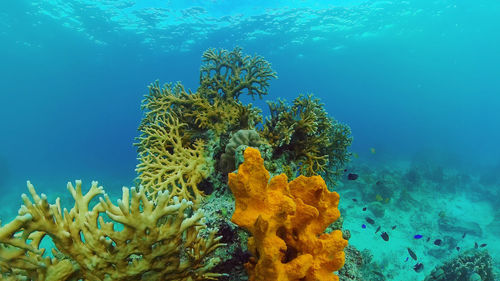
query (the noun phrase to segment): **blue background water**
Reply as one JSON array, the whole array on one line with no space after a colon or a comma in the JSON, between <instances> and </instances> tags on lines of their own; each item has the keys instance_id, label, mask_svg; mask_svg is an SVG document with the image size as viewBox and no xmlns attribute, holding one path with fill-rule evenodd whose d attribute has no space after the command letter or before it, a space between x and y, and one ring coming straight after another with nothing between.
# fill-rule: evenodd
<instances>
[{"instance_id":1,"label":"blue background water","mask_svg":"<svg viewBox=\"0 0 500 281\"><path fill-rule=\"evenodd\" d=\"M500 154L500 97L500 51L500 24L495 18L500 12L499 1L335 1L331 4L327 1L243 1L238 6L226 1L196 2L170 1L31 1L7 0L0 3L0 123L1 127L0 158L2 188L20 192L26 179L64 182L75 178L118 179L125 182L133 178L133 170L136 163L133 144L141 114L139 107L147 85L156 79L166 82L179 80L192 89L196 89L201 53L209 47L232 49L236 45L243 47L245 53L262 55L273 64L280 78L272 82L268 99L285 98L292 99L299 93L314 93L323 99L330 114L351 126L355 139L352 149L361 155L374 146L380 155L397 158L410 157L413 152L429 148L451 153L473 172L485 165L497 165Z\"/></svg>"},{"instance_id":2,"label":"blue background water","mask_svg":"<svg viewBox=\"0 0 500 281\"><path fill-rule=\"evenodd\" d=\"M300 93L313 93L322 99L328 112L337 119L351 126L354 138L352 151L366 158L370 157L370 148L375 148L378 160L410 160L418 151L430 151L434 157L475 175L500 164L500 53L497 48L500 44L500 2L495 0L461 1L238 1L238 6L232 1L94 1L86 0L48 1L2 0L0 4L0 177L1 203L19 202L19 195L25 191L25 181L29 179L43 190L61 190L67 181L78 179L101 181L110 190L118 190L123 185L132 185L137 157L133 145L141 115L140 103L149 83L157 79L163 82L182 81L187 88L197 89L202 52L210 47L231 49L240 45L245 53L262 55L270 62L280 78L272 82L267 99L286 98L290 101ZM2 210L1 219L15 213L18 208L9 207ZM258 105L266 108L264 101L254 101Z\"/></svg>"}]
</instances>

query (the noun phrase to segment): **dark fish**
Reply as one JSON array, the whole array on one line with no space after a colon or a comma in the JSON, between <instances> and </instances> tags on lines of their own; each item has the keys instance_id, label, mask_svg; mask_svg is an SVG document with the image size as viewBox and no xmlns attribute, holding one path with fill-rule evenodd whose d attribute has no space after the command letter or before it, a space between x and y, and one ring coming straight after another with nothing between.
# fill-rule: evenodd
<instances>
[{"instance_id":1,"label":"dark fish","mask_svg":"<svg viewBox=\"0 0 500 281\"><path fill-rule=\"evenodd\" d=\"M442 240L441 239L437 239L434 241L434 245L440 246L442 242Z\"/></svg>"},{"instance_id":2,"label":"dark fish","mask_svg":"<svg viewBox=\"0 0 500 281\"><path fill-rule=\"evenodd\" d=\"M344 169L344 172L347 172L347 169Z\"/></svg>"},{"instance_id":3,"label":"dark fish","mask_svg":"<svg viewBox=\"0 0 500 281\"><path fill-rule=\"evenodd\" d=\"M415 235L414 234L414 239L421 239L423 236L419 234Z\"/></svg>"},{"instance_id":4,"label":"dark fish","mask_svg":"<svg viewBox=\"0 0 500 281\"><path fill-rule=\"evenodd\" d=\"M382 237L384 241L388 241L389 239L389 237L387 233L388 232L384 232L381 234L381 238Z\"/></svg>"},{"instance_id":5,"label":"dark fish","mask_svg":"<svg viewBox=\"0 0 500 281\"><path fill-rule=\"evenodd\" d=\"M407 248L407 250L410 256L411 256L413 260L417 260L417 257L415 253L409 248Z\"/></svg>"},{"instance_id":6,"label":"dark fish","mask_svg":"<svg viewBox=\"0 0 500 281\"><path fill-rule=\"evenodd\" d=\"M458 251L460 251L460 247L457 246L456 249Z\"/></svg>"},{"instance_id":7,"label":"dark fish","mask_svg":"<svg viewBox=\"0 0 500 281\"><path fill-rule=\"evenodd\" d=\"M478 245L476 241L475 244L474 248L477 249L478 247Z\"/></svg>"},{"instance_id":8,"label":"dark fish","mask_svg":"<svg viewBox=\"0 0 500 281\"><path fill-rule=\"evenodd\" d=\"M395 225L393 226L392 227L391 229L393 230L396 229L397 226Z\"/></svg>"},{"instance_id":9,"label":"dark fish","mask_svg":"<svg viewBox=\"0 0 500 281\"><path fill-rule=\"evenodd\" d=\"M462 236L462 239L466 237L466 233L464 232Z\"/></svg>"},{"instance_id":10,"label":"dark fish","mask_svg":"<svg viewBox=\"0 0 500 281\"><path fill-rule=\"evenodd\" d=\"M357 199L355 198L353 198L352 201L357 202Z\"/></svg>"},{"instance_id":11,"label":"dark fish","mask_svg":"<svg viewBox=\"0 0 500 281\"><path fill-rule=\"evenodd\" d=\"M405 260L406 263L409 259L408 256Z\"/></svg>"},{"instance_id":12,"label":"dark fish","mask_svg":"<svg viewBox=\"0 0 500 281\"><path fill-rule=\"evenodd\" d=\"M481 248L486 246L488 245L484 243L482 244L478 247L482 247Z\"/></svg>"},{"instance_id":13,"label":"dark fish","mask_svg":"<svg viewBox=\"0 0 500 281\"><path fill-rule=\"evenodd\" d=\"M365 207L361 210L366 211L368 209Z\"/></svg>"},{"instance_id":14,"label":"dark fish","mask_svg":"<svg viewBox=\"0 0 500 281\"><path fill-rule=\"evenodd\" d=\"M348 175L348 180L356 180L358 178L358 174L350 173Z\"/></svg>"},{"instance_id":15,"label":"dark fish","mask_svg":"<svg viewBox=\"0 0 500 281\"><path fill-rule=\"evenodd\" d=\"M366 227L366 225L364 224L362 224L362 228L365 229Z\"/></svg>"},{"instance_id":16,"label":"dark fish","mask_svg":"<svg viewBox=\"0 0 500 281\"><path fill-rule=\"evenodd\" d=\"M376 222L374 220L368 217L366 217L365 219L369 224L373 224Z\"/></svg>"},{"instance_id":17,"label":"dark fish","mask_svg":"<svg viewBox=\"0 0 500 281\"><path fill-rule=\"evenodd\" d=\"M429 242L430 241L430 237L429 236L426 240L426 242Z\"/></svg>"},{"instance_id":18,"label":"dark fish","mask_svg":"<svg viewBox=\"0 0 500 281\"><path fill-rule=\"evenodd\" d=\"M372 271L374 274L379 276L380 277L384 277L384 275L380 272L376 271Z\"/></svg>"},{"instance_id":19,"label":"dark fish","mask_svg":"<svg viewBox=\"0 0 500 281\"><path fill-rule=\"evenodd\" d=\"M380 227L379 225L375 232L376 233L381 229L381 225Z\"/></svg>"},{"instance_id":20,"label":"dark fish","mask_svg":"<svg viewBox=\"0 0 500 281\"><path fill-rule=\"evenodd\" d=\"M417 273L422 271L424 269L424 265L421 263L417 263L414 267L415 272L417 272Z\"/></svg>"}]
</instances>

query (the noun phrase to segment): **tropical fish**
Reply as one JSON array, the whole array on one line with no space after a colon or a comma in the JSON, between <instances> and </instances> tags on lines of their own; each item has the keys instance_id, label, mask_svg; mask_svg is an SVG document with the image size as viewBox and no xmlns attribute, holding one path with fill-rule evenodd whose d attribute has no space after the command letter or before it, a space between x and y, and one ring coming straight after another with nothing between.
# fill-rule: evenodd
<instances>
[{"instance_id":1,"label":"tropical fish","mask_svg":"<svg viewBox=\"0 0 500 281\"><path fill-rule=\"evenodd\" d=\"M486 246L488 245L484 243L482 244L478 247L482 247L481 248Z\"/></svg>"},{"instance_id":2,"label":"tropical fish","mask_svg":"<svg viewBox=\"0 0 500 281\"><path fill-rule=\"evenodd\" d=\"M353 173L349 173L348 176L348 180L355 180L359 177L358 174Z\"/></svg>"},{"instance_id":3,"label":"tropical fish","mask_svg":"<svg viewBox=\"0 0 500 281\"><path fill-rule=\"evenodd\" d=\"M476 241L475 244L474 248L477 249L478 247L478 243Z\"/></svg>"},{"instance_id":4,"label":"tropical fish","mask_svg":"<svg viewBox=\"0 0 500 281\"><path fill-rule=\"evenodd\" d=\"M396 229L397 226L395 225L391 227L392 230Z\"/></svg>"},{"instance_id":5,"label":"tropical fish","mask_svg":"<svg viewBox=\"0 0 500 281\"><path fill-rule=\"evenodd\" d=\"M359 201L355 198L353 198L352 201L356 202Z\"/></svg>"},{"instance_id":6,"label":"tropical fish","mask_svg":"<svg viewBox=\"0 0 500 281\"><path fill-rule=\"evenodd\" d=\"M419 234L415 235L414 234L414 239L421 239L423 236Z\"/></svg>"},{"instance_id":7,"label":"tropical fish","mask_svg":"<svg viewBox=\"0 0 500 281\"><path fill-rule=\"evenodd\" d=\"M415 253L409 248L407 248L407 250L410 256L411 256L413 260L417 260L417 257Z\"/></svg>"},{"instance_id":8,"label":"tropical fish","mask_svg":"<svg viewBox=\"0 0 500 281\"><path fill-rule=\"evenodd\" d=\"M361 210L366 211L368 209L365 207Z\"/></svg>"},{"instance_id":9,"label":"tropical fish","mask_svg":"<svg viewBox=\"0 0 500 281\"><path fill-rule=\"evenodd\" d=\"M359 158L359 155L358 154L354 152L353 154L352 154L354 158Z\"/></svg>"},{"instance_id":10,"label":"tropical fish","mask_svg":"<svg viewBox=\"0 0 500 281\"><path fill-rule=\"evenodd\" d=\"M375 232L376 233L381 229L381 225L380 227L379 225Z\"/></svg>"},{"instance_id":11,"label":"tropical fish","mask_svg":"<svg viewBox=\"0 0 500 281\"><path fill-rule=\"evenodd\" d=\"M421 263L417 263L414 267L415 272L417 272L417 273L422 271L424 269L424 265Z\"/></svg>"},{"instance_id":12,"label":"tropical fish","mask_svg":"<svg viewBox=\"0 0 500 281\"><path fill-rule=\"evenodd\" d=\"M380 272L376 271L372 271L374 274L379 276L380 277L384 277L384 275Z\"/></svg>"},{"instance_id":13,"label":"tropical fish","mask_svg":"<svg viewBox=\"0 0 500 281\"><path fill-rule=\"evenodd\" d=\"M440 239L436 239L434 242L435 245L440 246L442 242L442 240Z\"/></svg>"},{"instance_id":14,"label":"tropical fish","mask_svg":"<svg viewBox=\"0 0 500 281\"><path fill-rule=\"evenodd\" d=\"M376 222L374 220L368 217L366 217L365 219L369 224L373 224Z\"/></svg>"},{"instance_id":15,"label":"tropical fish","mask_svg":"<svg viewBox=\"0 0 500 281\"><path fill-rule=\"evenodd\" d=\"M456 249L458 251L460 251L460 247L457 246Z\"/></svg>"},{"instance_id":16,"label":"tropical fish","mask_svg":"<svg viewBox=\"0 0 500 281\"><path fill-rule=\"evenodd\" d=\"M429 242L430 241L430 237L429 236L426 240L426 242Z\"/></svg>"},{"instance_id":17,"label":"tropical fish","mask_svg":"<svg viewBox=\"0 0 500 281\"><path fill-rule=\"evenodd\" d=\"M381 237L382 237L384 241L389 241L389 234L388 236L387 232L383 232L381 235Z\"/></svg>"},{"instance_id":18,"label":"tropical fish","mask_svg":"<svg viewBox=\"0 0 500 281\"><path fill-rule=\"evenodd\" d=\"M366 225L364 224L362 224L362 228L365 229L366 227Z\"/></svg>"},{"instance_id":19,"label":"tropical fish","mask_svg":"<svg viewBox=\"0 0 500 281\"><path fill-rule=\"evenodd\" d=\"M409 258L408 256L405 260L406 263L409 259Z\"/></svg>"},{"instance_id":20,"label":"tropical fish","mask_svg":"<svg viewBox=\"0 0 500 281\"><path fill-rule=\"evenodd\" d=\"M373 148L370 148L370 152L373 154L377 153L376 152L375 148L371 147Z\"/></svg>"},{"instance_id":21,"label":"tropical fish","mask_svg":"<svg viewBox=\"0 0 500 281\"><path fill-rule=\"evenodd\" d=\"M466 237L466 232L464 232L462 236L462 239Z\"/></svg>"}]
</instances>

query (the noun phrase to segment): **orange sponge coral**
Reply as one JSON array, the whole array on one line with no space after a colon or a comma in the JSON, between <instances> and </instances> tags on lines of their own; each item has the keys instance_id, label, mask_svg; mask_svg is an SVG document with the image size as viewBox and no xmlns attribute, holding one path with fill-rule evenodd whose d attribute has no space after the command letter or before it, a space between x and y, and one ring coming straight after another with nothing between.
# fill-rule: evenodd
<instances>
[{"instance_id":1,"label":"orange sponge coral","mask_svg":"<svg viewBox=\"0 0 500 281\"><path fill-rule=\"evenodd\" d=\"M290 182L284 174L274 177L269 181L270 177L258 150L250 147L244 151L244 162L239 168L238 173L229 173L229 185L235 197L235 211L232 218L233 222L250 231L253 235L248 242L249 249L254 256L246 266L251 281L285 281L290 280L321 281L340 280L332 272L340 269L344 265L345 258L343 250L347 243L342 237L341 231L337 230L329 234L323 233L328 225L337 220L340 216L338 209L339 195L335 192L329 192L324 181L320 176L307 177L301 176Z\"/></svg>"}]
</instances>

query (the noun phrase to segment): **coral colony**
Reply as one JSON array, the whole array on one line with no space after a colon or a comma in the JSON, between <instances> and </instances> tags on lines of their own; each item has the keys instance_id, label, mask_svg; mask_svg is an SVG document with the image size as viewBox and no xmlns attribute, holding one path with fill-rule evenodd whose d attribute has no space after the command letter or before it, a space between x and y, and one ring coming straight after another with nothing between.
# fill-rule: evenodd
<instances>
[{"instance_id":1,"label":"coral colony","mask_svg":"<svg viewBox=\"0 0 500 281\"><path fill-rule=\"evenodd\" d=\"M352 140L349 127L328 116L319 100L310 95L297 97L290 105L282 100L268 103L271 115L264 120L260 109L239 100L241 94L261 99L268 94L269 81L277 75L261 56L244 56L239 47L231 51L210 49L203 54L199 88L194 92L187 90L179 83L161 85L157 82L151 84L142 105L144 112L136 144L138 156L136 188L123 188L121 199L114 204L102 187L93 181L88 192L83 192L81 180L67 185L74 202L72 209L62 209L59 197L52 203L28 181L29 196L22 194L23 204L16 218L0 227L0 280L186 280L217 280L228 277L233 264L245 265L249 279L257 281L288 280L339 280L335 272L344 265L347 241L341 230L340 213L338 209L339 195L327 189L326 181L331 187L351 155L347 150ZM340 227L326 234L324 230L334 222L340 222ZM53 241L51 248L44 246L44 236ZM220 207L213 205L228 199L228 206Z\"/></svg>"}]
</instances>

